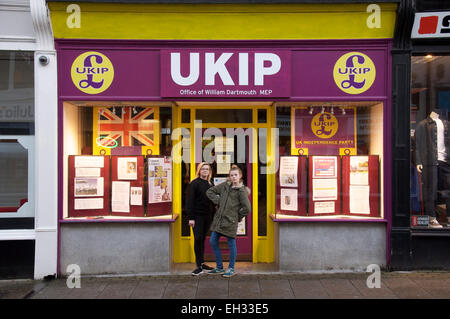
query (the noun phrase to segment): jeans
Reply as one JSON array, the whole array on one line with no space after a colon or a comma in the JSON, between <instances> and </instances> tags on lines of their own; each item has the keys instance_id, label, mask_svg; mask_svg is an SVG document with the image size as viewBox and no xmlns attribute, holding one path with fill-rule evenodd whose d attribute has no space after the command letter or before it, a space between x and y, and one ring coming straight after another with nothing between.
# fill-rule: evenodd
<instances>
[{"instance_id":1,"label":"jeans","mask_svg":"<svg viewBox=\"0 0 450 319\"><path fill-rule=\"evenodd\" d=\"M214 253L216 260L216 267L222 269L223 269L222 255L219 246L219 240L221 236L224 236L218 233L214 232L212 232L210 239L210 243ZM237 252L236 243L236 239L225 236L226 238L227 238L230 254L229 268L233 268L234 269L236 258Z\"/></svg>"},{"instance_id":2,"label":"jeans","mask_svg":"<svg viewBox=\"0 0 450 319\"><path fill-rule=\"evenodd\" d=\"M211 225L212 219L211 215L207 214L208 215L195 216L195 225L193 229L194 237L194 249L196 260L197 267L201 267L201 264L204 263L204 245L207 233L208 233L210 225Z\"/></svg>"}]
</instances>

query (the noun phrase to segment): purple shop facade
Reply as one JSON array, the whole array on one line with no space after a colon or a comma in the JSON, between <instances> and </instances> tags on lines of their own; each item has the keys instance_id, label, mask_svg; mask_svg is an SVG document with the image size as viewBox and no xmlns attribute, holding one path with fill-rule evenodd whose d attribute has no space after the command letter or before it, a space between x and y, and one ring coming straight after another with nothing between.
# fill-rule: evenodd
<instances>
[{"instance_id":1,"label":"purple shop facade","mask_svg":"<svg viewBox=\"0 0 450 319\"><path fill-rule=\"evenodd\" d=\"M64 138L63 101L97 101L126 101L173 102L177 101L220 102L244 102L271 101L283 106L295 102L322 102L326 103L363 102L383 102L383 195L384 217L379 219L356 220L361 223L386 223L386 263L390 264L390 235L392 215L391 180L392 163L391 146L392 82L391 39L369 40L309 40L198 41L72 40L57 39L58 71L59 175L58 213L60 224L63 220L63 162ZM111 71L108 66L102 65L105 56L113 67L113 80L102 80L97 76ZM80 86L109 86L98 93L87 93L80 90ZM86 52L99 53L98 57L89 55L85 58L84 66L74 67L74 61ZM357 75L376 71L371 79L355 80ZM352 223L356 221L328 218L320 222ZM344 89L352 86L356 88L366 85L362 92L349 93ZM275 222L298 222L298 220L280 219ZM338 68L336 63L344 57L342 67ZM300 222L309 222L304 218ZM372 64L367 64L368 57Z\"/></svg>"}]
</instances>

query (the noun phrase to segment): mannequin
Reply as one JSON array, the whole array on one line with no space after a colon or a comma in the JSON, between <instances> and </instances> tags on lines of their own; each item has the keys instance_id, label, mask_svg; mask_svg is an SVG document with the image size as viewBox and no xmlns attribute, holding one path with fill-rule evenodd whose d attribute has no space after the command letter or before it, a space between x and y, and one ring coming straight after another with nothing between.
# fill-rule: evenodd
<instances>
[{"instance_id":1,"label":"mannequin","mask_svg":"<svg viewBox=\"0 0 450 319\"><path fill-rule=\"evenodd\" d=\"M450 218L450 152L448 140L448 134L447 121L439 119L438 109L434 109L427 118L419 122L415 131L416 151L416 168L418 172L422 174L422 190L424 206L426 215L430 216L430 227L438 228L443 227L436 221L435 203L437 199L438 189L439 189L446 203L447 218Z\"/></svg>"}]
</instances>

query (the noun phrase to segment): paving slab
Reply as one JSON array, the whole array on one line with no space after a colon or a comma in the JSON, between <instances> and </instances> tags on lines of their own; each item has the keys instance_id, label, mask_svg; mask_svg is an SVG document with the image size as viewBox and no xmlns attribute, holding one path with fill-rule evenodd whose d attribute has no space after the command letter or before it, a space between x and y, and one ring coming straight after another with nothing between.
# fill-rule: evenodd
<instances>
[{"instance_id":1,"label":"paving slab","mask_svg":"<svg viewBox=\"0 0 450 319\"><path fill-rule=\"evenodd\" d=\"M114 279L109 281L107 285L101 292L97 297L97 299L129 299L139 282L135 279L122 279L118 280Z\"/></svg>"},{"instance_id":2,"label":"paving slab","mask_svg":"<svg viewBox=\"0 0 450 319\"><path fill-rule=\"evenodd\" d=\"M129 298L136 299L159 299L163 297L166 288L168 284L168 279L154 279L152 280L141 280Z\"/></svg>"},{"instance_id":3,"label":"paving slab","mask_svg":"<svg viewBox=\"0 0 450 319\"><path fill-rule=\"evenodd\" d=\"M285 279L270 279L266 280L264 279L260 279L261 298L274 299L281 299L294 298L294 296L289 280Z\"/></svg>"},{"instance_id":4,"label":"paving slab","mask_svg":"<svg viewBox=\"0 0 450 319\"><path fill-rule=\"evenodd\" d=\"M322 284L319 280L290 280L290 282L295 298L302 299L326 299L331 298Z\"/></svg>"},{"instance_id":5,"label":"paving slab","mask_svg":"<svg viewBox=\"0 0 450 319\"><path fill-rule=\"evenodd\" d=\"M374 299L396 299L398 298L382 281L380 284L380 288L368 288L366 280L351 280L352 285L357 289L362 296L363 298Z\"/></svg>"},{"instance_id":6,"label":"paving slab","mask_svg":"<svg viewBox=\"0 0 450 319\"><path fill-rule=\"evenodd\" d=\"M229 292L229 279L224 278L210 275L206 275L199 278L196 296L197 299L223 299L228 298Z\"/></svg>"},{"instance_id":7,"label":"paving slab","mask_svg":"<svg viewBox=\"0 0 450 319\"><path fill-rule=\"evenodd\" d=\"M347 279L321 279L320 281L332 299L356 299L363 298L361 294L351 282L351 280Z\"/></svg>"},{"instance_id":8,"label":"paving slab","mask_svg":"<svg viewBox=\"0 0 450 319\"><path fill-rule=\"evenodd\" d=\"M434 297L427 292L413 281L409 278L405 277L394 278L383 278L382 281L398 298L405 299L430 299Z\"/></svg>"},{"instance_id":9,"label":"paving slab","mask_svg":"<svg viewBox=\"0 0 450 319\"><path fill-rule=\"evenodd\" d=\"M198 285L198 279L184 279L180 280L169 280L168 284L165 290L163 297L165 299L191 299L195 297Z\"/></svg>"},{"instance_id":10,"label":"paving slab","mask_svg":"<svg viewBox=\"0 0 450 319\"><path fill-rule=\"evenodd\" d=\"M236 277L229 280L229 298L234 299L257 299L261 297L261 292L260 287L259 280L255 279L246 279Z\"/></svg>"}]
</instances>

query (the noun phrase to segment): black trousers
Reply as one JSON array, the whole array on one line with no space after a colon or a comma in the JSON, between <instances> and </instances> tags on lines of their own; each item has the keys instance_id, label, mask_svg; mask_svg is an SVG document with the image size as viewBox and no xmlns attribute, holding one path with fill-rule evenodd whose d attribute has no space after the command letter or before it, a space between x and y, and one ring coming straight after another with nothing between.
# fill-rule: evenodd
<instances>
[{"instance_id":1,"label":"black trousers","mask_svg":"<svg viewBox=\"0 0 450 319\"><path fill-rule=\"evenodd\" d=\"M448 218L450 215L450 164L442 161L438 161L438 165L428 166L428 165L423 167L422 176L422 190L424 206L424 210L425 214L432 217L436 217L435 206L438 199L438 192L442 199L446 204L446 211Z\"/></svg>"},{"instance_id":2,"label":"black trousers","mask_svg":"<svg viewBox=\"0 0 450 319\"><path fill-rule=\"evenodd\" d=\"M199 216L195 216L195 224L193 229L194 237L194 250L196 259L196 263L199 268L203 262L204 264L204 254L205 240L212 222L212 216L209 214Z\"/></svg>"}]
</instances>

